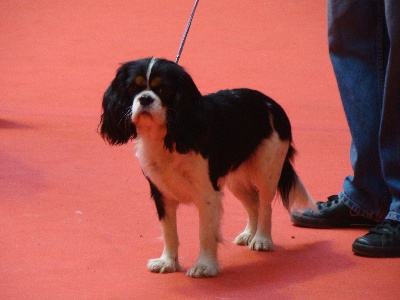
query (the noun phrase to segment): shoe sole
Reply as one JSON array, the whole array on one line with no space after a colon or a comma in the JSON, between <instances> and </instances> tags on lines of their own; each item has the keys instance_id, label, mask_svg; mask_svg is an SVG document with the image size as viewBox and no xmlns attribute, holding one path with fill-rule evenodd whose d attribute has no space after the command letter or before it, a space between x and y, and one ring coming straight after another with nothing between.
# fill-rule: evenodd
<instances>
[{"instance_id":1,"label":"shoe sole","mask_svg":"<svg viewBox=\"0 0 400 300\"><path fill-rule=\"evenodd\" d=\"M301 214L297 214L294 212L291 216L291 221L296 225L302 227L312 228L325 229L344 228L355 227L363 227L369 228L374 227L379 223L361 223L363 222L353 223L333 222L330 220L316 218L312 218L305 216Z\"/></svg>"},{"instance_id":2,"label":"shoe sole","mask_svg":"<svg viewBox=\"0 0 400 300\"><path fill-rule=\"evenodd\" d=\"M366 245L355 242L354 242L352 246L352 250L356 255L368 257L385 258L396 257L400 257L400 248L384 248Z\"/></svg>"},{"instance_id":3,"label":"shoe sole","mask_svg":"<svg viewBox=\"0 0 400 300\"><path fill-rule=\"evenodd\" d=\"M293 223L297 226L310 228L327 229L342 227L346 227L346 225L340 224L332 224L332 223L325 220L309 218L307 218L303 216L297 216L292 214L291 218L291 222Z\"/></svg>"}]
</instances>

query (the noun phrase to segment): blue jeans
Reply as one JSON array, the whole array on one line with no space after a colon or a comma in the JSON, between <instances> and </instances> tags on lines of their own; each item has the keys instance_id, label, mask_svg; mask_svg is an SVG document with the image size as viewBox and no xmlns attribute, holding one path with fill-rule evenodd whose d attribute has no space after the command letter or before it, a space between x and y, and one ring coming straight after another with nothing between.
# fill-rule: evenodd
<instances>
[{"instance_id":1,"label":"blue jeans","mask_svg":"<svg viewBox=\"0 0 400 300\"><path fill-rule=\"evenodd\" d=\"M354 174L345 178L342 191L338 197L356 213L367 218L380 222L385 218L400 221L400 0L328 0L328 28L329 52L336 77L344 109L352 137L350 152L350 159Z\"/></svg>"}]
</instances>

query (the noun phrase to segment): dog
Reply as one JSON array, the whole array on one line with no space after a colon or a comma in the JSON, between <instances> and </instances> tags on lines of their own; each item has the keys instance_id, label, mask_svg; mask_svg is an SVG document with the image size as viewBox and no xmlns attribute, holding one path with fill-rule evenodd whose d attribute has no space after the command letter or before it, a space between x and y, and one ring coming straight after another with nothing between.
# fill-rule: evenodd
<instances>
[{"instance_id":1,"label":"dog","mask_svg":"<svg viewBox=\"0 0 400 300\"><path fill-rule=\"evenodd\" d=\"M271 233L271 204L277 193L289 211L295 207L313 207L313 201L294 170L292 162L295 153L289 119L280 105L259 91L244 88L225 90L202 96L191 77L182 67L172 61L150 57L122 64L104 95L102 105L103 110L99 127L101 136L111 145L122 145L134 138L136 154L143 172L149 183L151 196L154 200L163 231L164 249L160 258L150 259L147 266L150 271L161 273L177 272L182 269L178 259L178 237L176 219L176 211L179 204L193 204L198 208L200 227L200 252L196 263L187 271L187 275L193 277L215 277L219 271L217 255L218 243L222 241L220 226L222 207L223 187L225 186L240 200L248 214L247 227L235 238L234 243L248 246L251 250L269 251L274 249Z\"/></svg>"}]
</instances>

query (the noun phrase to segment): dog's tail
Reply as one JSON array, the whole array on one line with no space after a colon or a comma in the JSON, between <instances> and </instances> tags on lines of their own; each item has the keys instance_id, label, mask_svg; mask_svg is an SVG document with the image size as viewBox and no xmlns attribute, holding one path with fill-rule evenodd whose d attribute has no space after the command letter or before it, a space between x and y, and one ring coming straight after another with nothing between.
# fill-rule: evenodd
<instances>
[{"instance_id":1,"label":"dog's tail","mask_svg":"<svg viewBox=\"0 0 400 300\"><path fill-rule=\"evenodd\" d=\"M313 200L305 188L303 184L296 173L293 167L292 162L294 155L296 151L292 145L290 145L287 153L285 161L283 165L282 172L278 184L278 191L282 199L283 204L290 213L293 209L314 208L315 205Z\"/></svg>"}]
</instances>

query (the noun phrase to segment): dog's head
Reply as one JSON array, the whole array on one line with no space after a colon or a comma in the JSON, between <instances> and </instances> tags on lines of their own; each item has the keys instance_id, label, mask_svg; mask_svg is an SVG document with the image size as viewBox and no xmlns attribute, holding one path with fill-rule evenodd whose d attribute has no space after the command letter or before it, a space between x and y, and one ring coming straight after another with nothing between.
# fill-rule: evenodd
<instances>
[{"instance_id":1,"label":"dog's head","mask_svg":"<svg viewBox=\"0 0 400 300\"><path fill-rule=\"evenodd\" d=\"M200 136L203 128L201 115L202 111L202 96L188 73L181 67L175 63L164 59L147 58L126 63L119 68L115 77L106 91L103 98L103 113L101 117L100 128L101 136L112 145L118 145L123 144L136 137L149 131L159 130L163 129L165 133L163 137L165 147L171 151L175 150L181 153L186 153L190 151L199 151Z\"/></svg>"}]
</instances>

